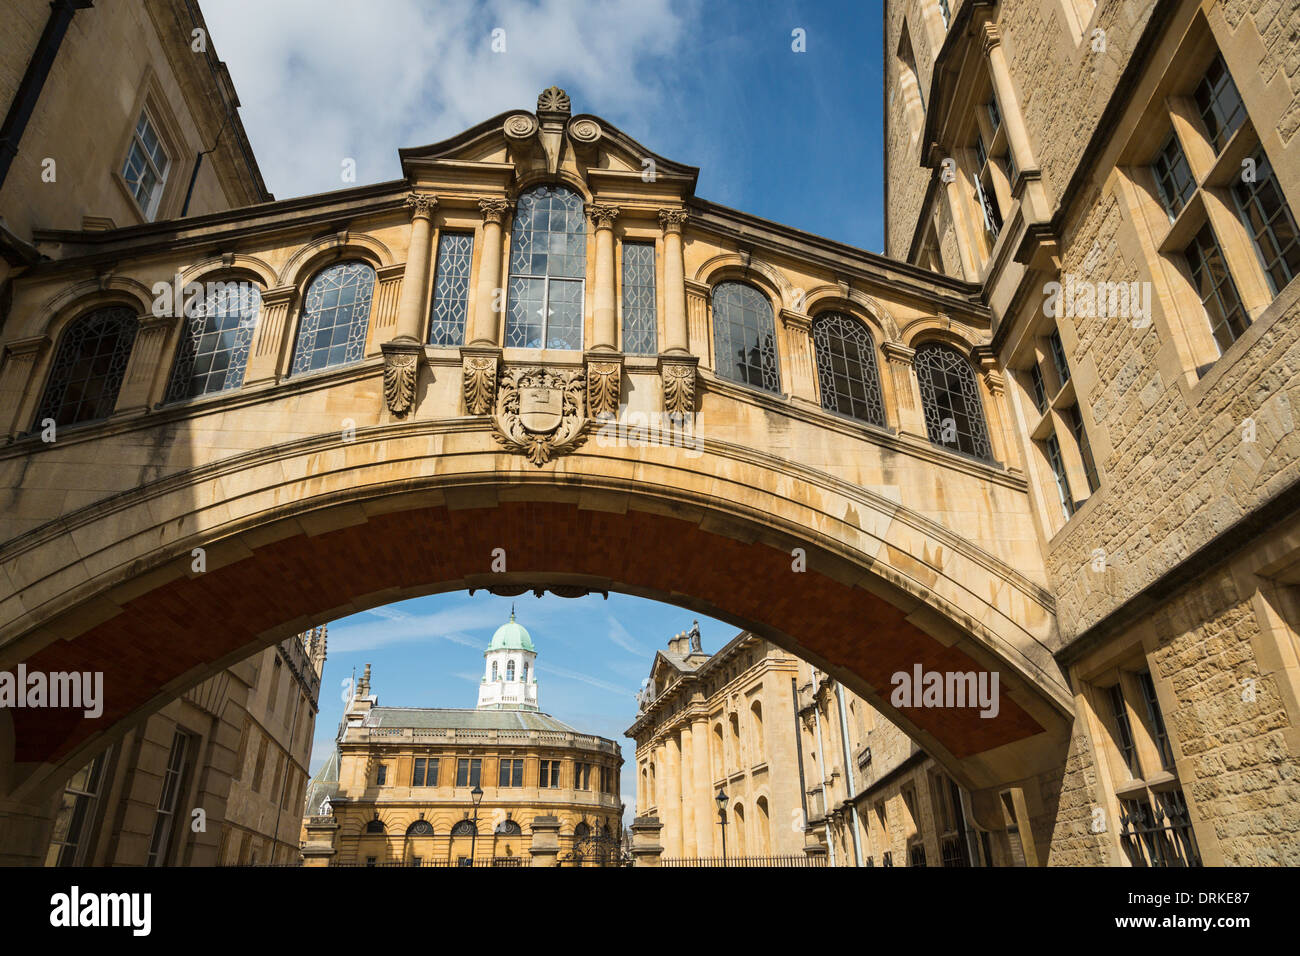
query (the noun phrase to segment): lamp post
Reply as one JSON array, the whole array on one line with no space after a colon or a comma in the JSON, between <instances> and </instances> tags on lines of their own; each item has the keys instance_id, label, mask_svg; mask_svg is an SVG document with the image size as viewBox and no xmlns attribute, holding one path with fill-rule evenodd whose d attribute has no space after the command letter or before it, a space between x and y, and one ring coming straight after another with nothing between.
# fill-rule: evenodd
<instances>
[{"instance_id":1,"label":"lamp post","mask_svg":"<svg viewBox=\"0 0 1300 956\"><path fill-rule=\"evenodd\" d=\"M729 799L724 790L720 788L715 798L718 808L719 818L722 829L722 861L724 866L726 861L726 828L727 824L726 807Z\"/></svg>"},{"instance_id":2,"label":"lamp post","mask_svg":"<svg viewBox=\"0 0 1300 956\"><path fill-rule=\"evenodd\" d=\"M480 786L476 783L470 794L474 808L473 827L471 837L471 853L468 866L475 866L475 854L479 808L483 795L483 791Z\"/></svg>"}]
</instances>

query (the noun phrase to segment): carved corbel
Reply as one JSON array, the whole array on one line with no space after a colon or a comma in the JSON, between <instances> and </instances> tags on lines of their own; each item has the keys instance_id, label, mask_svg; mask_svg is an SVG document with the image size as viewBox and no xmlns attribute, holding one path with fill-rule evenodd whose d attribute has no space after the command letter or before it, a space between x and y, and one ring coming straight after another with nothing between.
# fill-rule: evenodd
<instances>
[{"instance_id":1,"label":"carved corbel","mask_svg":"<svg viewBox=\"0 0 1300 956\"><path fill-rule=\"evenodd\" d=\"M486 415L492 412L497 390L497 381L500 363L500 351L495 349L471 349L467 347L462 349L463 391L467 413L473 415Z\"/></svg>"},{"instance_id":2,"label":"carved corbel","mask_svg":"<svg viewBox=\"0 0 1300 956\"><path fill-rule=\"evenodd\" d=\"M660 355L660 371L663 390L665 411L671 420L680 422L694 414L696 406L696 380L698 357L669 355Z\"/></svg>"},{"instance_id":3,"label":"carved corbel","mask_svg":"<svg viewBox=\"0 0 1300 956\"><path fill-rule=\"evenodd\" d=\"M586 354L587 385L587 404L589 416L596 419L612 418L617 416L621 397L621 383L623 367L623 356L617 353L600 352Z\"/></svg>"},{"instance_id":4,"label":"carved corbel","mask_svg":"<svg viewBox=\"0 0 1300 956\"><path fill-rule=\"evenodd\" d=\"M413 410L418 377L419 361L423 348L419 343L394 341L381 344L384 360L384 391L386 404L390 412L398 417L403 417Z\"/></svg>"}]
</instances>

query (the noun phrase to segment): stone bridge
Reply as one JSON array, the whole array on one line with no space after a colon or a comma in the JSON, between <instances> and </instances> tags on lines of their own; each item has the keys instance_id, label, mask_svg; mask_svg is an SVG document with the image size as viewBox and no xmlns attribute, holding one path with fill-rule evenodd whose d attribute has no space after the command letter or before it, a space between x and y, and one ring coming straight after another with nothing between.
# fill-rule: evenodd
<instances>
[{"instance_id":1,"label":"stone bridge","mask_svg":"<svg viewBox=\"0 0 1300 956\"><path fill-rule=\"evenodd\" d=\"M822 667L897 723L974 792L978 814L999 829L998 792L1061 779L1073 718L1072 696L1053 658L1059 639L1020 462L978 288L710 203L694 195L697 170L656 155L597 117L570 114L567 96L552 89L533 112L505 113L441 144L402 151L402 180L198 217L106 231L40 234L45 260L17 279L0 339L0 498L0 670L103 672L105 708L96 720L73 708L0 710L0 808L18 821L102 746L188 688L252 652L312 625L404 598L459 589L616 591L676 604L750 630ZM893 706L891 676L924 672L997 672L1001 694L995 717L971 707Z\"/></svg>"}]
</instances>

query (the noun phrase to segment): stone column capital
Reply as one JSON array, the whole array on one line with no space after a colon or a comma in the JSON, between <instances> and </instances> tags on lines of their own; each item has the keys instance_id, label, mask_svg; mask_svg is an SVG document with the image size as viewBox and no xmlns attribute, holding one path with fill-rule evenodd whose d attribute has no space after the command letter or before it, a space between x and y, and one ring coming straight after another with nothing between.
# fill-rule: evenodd
<instances>
[{"instance_id":1,"label":"stone column capital","mask_svg":"<svg viewBox=\"0 0 1300 956\"><path fill-rule=\"evenodd\" d=\"M781 309L780 316L785 327L794 332L799 332L810 336L812 319L808 315L788 309Z\"/></svg>"},{"instance_id":2,"label":"stone column capital","mask_svg":"<svg viewBox=\"0 0 1300 956\"><path fill-rule=\"evenodd\" d=\"M981 31L981 38L983 55L988 56L994 48L1000 45L1001 39L1000 31L996 24L987 21L982 24Z\"/></svg>"},{"instance_id":3,"label":"stone column capital","mask_svg":"<svg viewBox=\"0 0 1300 956\"><path fill-rule=\"evenodd\" d=\"M409 210L413 220L419 218L430 219L438 204L437 198L430 194L412 191L405 196L404 205Z\"/></svg>"},{"instance_id":4,"label":"stone column capital","mask_svg":"<svg viewBox=\"0 0 1300 956\"><path fill-rule=\"evenodd\" d=\"M501 224L506 214L513 210L513 204L504 198L486 198L478 200L478 207L483 214L485 223Z\"/></svg>"},{"instance_id":5,"label":"stone column capital","mask_svg":"<svg viewBox=\"0 0 1300 956\"><path fill-rule=\"evenodd\" d=\"M883 342L881 348L887 362L900 365L913 366L916 350L896 342Z\"/></svg>"},{"instance_id":6,"label":"stone column capital","mask_svg":"<svg viewBox=\"0 0 1300 956\"><path fill-rule=\"evenodd\" d=\"M665 233L680 233L687 218L686 210L674 209L663 209L658 212L658 219Z\"/></svg>"},{"instance_id":7,"label":"stone column capital","mask_svg":"<svg viewBox=\"0 0 1300 956\"><path fill-rule=\"evenodd\" d=\"M51 342L50 336L44 334L13 340L4 344L3 353L6 357L11 356L17 359L32 356L36 354Z\"/></svg>"},{"instance_id":8,"label":"stone column capital","mask_svg":"<svg viewBox=\"0 0 1300 956\"><path fill-rule=\"evenodd\" d=\"M586 213L597 229L611 229L620 211L617 206L606 204L591 203L586 206Z\"/></svg>"}]
</instances>

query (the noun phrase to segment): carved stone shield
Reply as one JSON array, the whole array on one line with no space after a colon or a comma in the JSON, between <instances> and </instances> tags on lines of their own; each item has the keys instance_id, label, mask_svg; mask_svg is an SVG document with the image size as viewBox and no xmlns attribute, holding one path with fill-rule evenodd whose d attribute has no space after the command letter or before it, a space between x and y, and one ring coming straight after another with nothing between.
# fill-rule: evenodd
<instances>
[{"instance_id":1,"label":"carved stone shield","mask_svg":"<svg viewBox=\"0 0 1300 956\"><path fill-rule=\"evenodd\" d=\"M495 440L507 448L525 455L531 463L539 467L559 455L572 450L584 440L588 420L585 410L586 377L583 369L559 370L535 368L504 368L499 380L493 415L493 432Z\"/></svg>"},{"instance_id":2,"label":"carved stone shield","mask_svg":"<svg viewBox=\"0 0 1300 956\"><path fill-rule=\"evenodd\" d=\"M537 434L549 434L559 426L563 417L563 390L556 388L521 388L519 394L519 419L528 431Z\"/></svg>"}]
</instances>

